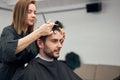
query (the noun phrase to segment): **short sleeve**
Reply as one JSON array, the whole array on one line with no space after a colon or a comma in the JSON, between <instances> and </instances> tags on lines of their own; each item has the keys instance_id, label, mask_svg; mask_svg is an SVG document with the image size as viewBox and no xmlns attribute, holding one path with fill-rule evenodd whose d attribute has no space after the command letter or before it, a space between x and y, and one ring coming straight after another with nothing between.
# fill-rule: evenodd
<instances>
[{"instance_id":1,"label":"short sleeve","mask_svg":"<svg viewBox=\"0 0 120 80\"><path fill-rule=\"evenodd\" d=\"M0 40L0 60L3 61L12 61L16 59L16 57L15 53L18 42L18 40L16 36L18 35L14 33L16 32L11 28L7 27L3 29Z\"/></svg>"},{"instance_id":2,"label":"short sleeve","mask_svg":"<svg viewBox=\"0 0 120 80\"><path fill-rule=\"evenodd\" d=\"M0 40L0 61L7 62L16 62L16 60L18 64L21 63L19 64L23 64L27 62L28 62L36 56L38 52L37 46L36 46L35 42L32 43L22 51L18 54L17 55L15 54L18 42L19 39L25 36L21 34L22 35L18 35L14 29L14 28L9 26L5 28L4 27Z\"/></svg>"}]
</instances>

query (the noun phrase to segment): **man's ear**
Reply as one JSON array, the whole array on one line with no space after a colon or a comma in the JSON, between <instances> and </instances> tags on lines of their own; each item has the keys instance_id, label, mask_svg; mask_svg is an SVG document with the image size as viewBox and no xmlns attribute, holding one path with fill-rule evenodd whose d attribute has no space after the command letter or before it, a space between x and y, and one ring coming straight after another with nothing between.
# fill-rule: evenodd
<instances>
[{"instance_id":1,"label":"man's ear","mask_svg":"<svg viewBox=\"0 0 120 80\"><path fill-rule=\"evenodd\" d=\"M40 49L43 48L43 41L41 39L37 39L37 45Z\"/></svg>"}]
</instances>

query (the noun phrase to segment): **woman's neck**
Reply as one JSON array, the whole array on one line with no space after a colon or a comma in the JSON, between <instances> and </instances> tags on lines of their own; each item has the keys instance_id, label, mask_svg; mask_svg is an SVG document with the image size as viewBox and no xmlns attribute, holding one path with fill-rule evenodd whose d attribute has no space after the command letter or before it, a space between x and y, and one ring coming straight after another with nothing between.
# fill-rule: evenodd
<instances>
[{"instance_id":1,"label":"woman's neck","mask_svg":"<svg viewBox=\"0 0 120 80\"><path fill-rule=\"evenodd\" d=\"M28 29L27 27L25 28L23 28L23 32L26 33Z\"/></svg>"}]
</instances>

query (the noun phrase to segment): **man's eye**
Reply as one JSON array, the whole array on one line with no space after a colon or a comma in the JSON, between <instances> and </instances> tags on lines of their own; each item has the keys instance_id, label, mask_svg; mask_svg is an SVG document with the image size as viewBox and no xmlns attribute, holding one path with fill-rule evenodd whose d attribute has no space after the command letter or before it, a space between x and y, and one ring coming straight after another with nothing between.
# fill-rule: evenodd
<instances>
[{"instance_id":1,"label":"man's eye","mask_svg":"<svg viewBox=\"0 0 120 80\"><path fill-rule=\"evenodd\" d=\"M52 40L53 43L54 41L54 43L58 41L56 40Z\"/></svg>"},{"instance_id":2,"label":"man's eye","mask_svg":"<svg viewBox=\"0 0 120 80\"><path fill-rule=\"evenodd\" d=\"M37 12L34 12L34 14L37 14Z\"/></svg>"},{"instance_id":3,"label":"man's eye","mask_svg":"<svg viewBox=\"0 0 120 80\"><path fill-rule=\"evenodd\" d=\"M60 43L63 44L64 40L60 40Z\"/></svg>"}]
</instances>

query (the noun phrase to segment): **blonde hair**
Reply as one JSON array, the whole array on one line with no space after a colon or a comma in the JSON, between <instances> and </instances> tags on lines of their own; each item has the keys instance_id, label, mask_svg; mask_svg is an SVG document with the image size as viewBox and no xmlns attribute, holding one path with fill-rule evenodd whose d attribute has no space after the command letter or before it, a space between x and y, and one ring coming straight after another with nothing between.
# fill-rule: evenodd
<instances>
[{"instance_id":1,"label":"blonde hair","mask_svg":"<svg viewBox=\"0 0 120 80\"><path fill-rule=\"evenodd\" d=\"M18 34L21 34L22 30L28 26L26 20L27 20L28 8L29 4L35 4L35 0L18 0L14 7L13 12L13 18L11 26L12 25L13 25L15 29ZM34 27L34 25L30 27L29 26L27 32L28 34L32 32Z\"/></svg>"}]
</instances>

